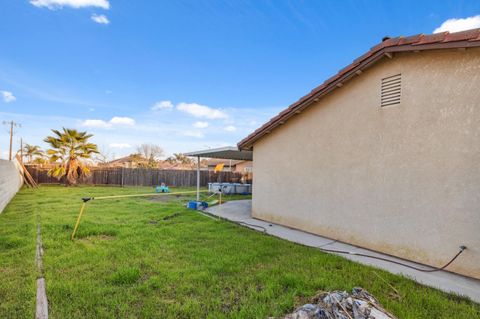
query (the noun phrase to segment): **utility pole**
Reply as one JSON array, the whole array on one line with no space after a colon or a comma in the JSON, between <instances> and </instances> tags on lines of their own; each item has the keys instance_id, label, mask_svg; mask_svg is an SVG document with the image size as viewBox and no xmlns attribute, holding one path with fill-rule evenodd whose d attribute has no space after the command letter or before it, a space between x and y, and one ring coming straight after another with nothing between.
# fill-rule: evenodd
<instances>
[{"instance_id":1,"label":"utility pole","mask_svg":"<svg viewBox=\"0 0 480 319\"><path fill-rule=\"evenodd\" d=\"M20 142L20 156L22 164L24 162L23 159L23 140L21 137Z\"/></svg>"},{"instance_id":2,"label":"utility pole","mask_svg":"<svg viewBox=\"0 0 480 319\"><path fill-rule=\"evenodd\" d=\"M21 127L21 124L17 123L12 120L13 121L7 122L8 121L3 121L3 124L6 125L10 125L10 135L9 152L9 159L11 162L12 158L12 145L13 133L14 127Z\"/></svg>"}]
</instances>

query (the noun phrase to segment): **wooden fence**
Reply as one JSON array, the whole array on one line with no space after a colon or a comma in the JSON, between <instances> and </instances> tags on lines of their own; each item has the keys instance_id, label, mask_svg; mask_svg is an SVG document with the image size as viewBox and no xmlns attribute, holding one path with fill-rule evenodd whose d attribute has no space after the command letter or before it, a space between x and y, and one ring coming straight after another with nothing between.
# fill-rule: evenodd
<instances>
[{"instance_id":1,"label":"wooden fence","mask_svg":"<svg viewBox=\"0 0 480 319\"><path fill-rule=\"evenodd\" d=\"M149 186L160 185L162 182L169 186L182 187L196 186L197 180L196 178L197 174L197 170L168 170L145 168L93 168L89 176L81 178L79 184L102 185L131 186ZM225 172L215 173L211 171L200 171L200 182L201 186L205 186L213 182L238 182L242 176L242 173L232 172ZM38 184L56 184L64 182L64 178L59 180L47 175L48 169L34 166L26 166L29 172Z\"/></svg>"}]
</instances>

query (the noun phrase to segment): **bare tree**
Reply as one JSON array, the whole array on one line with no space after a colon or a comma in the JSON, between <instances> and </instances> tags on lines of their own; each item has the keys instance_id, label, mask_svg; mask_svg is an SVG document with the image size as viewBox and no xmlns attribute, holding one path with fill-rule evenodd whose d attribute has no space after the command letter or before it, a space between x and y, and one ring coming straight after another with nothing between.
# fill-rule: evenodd
<instances>
[{"instance_id":1,"label":"bare tree","mask_svg":"<svg viewBox=\"0 0 480 319\"><path fill-rule=\"evenodd\" d=\"M94 156L93 159L96 163L102 164L106 164L110 159L111 157L110 150L109 150L103 145L101 146L99 146L98 149L99 153Z\"/></svg>"},{"instance_id":2,"label":"bare tree","mask_svg":"<svg viewBox=\"0 0 480 319\"><path fill-rule=\"evenodd\" d=\"M137 153L144 157L146 159L155 161L159 159L160 157L164 155L164 151L163 148L158 145L152 144L142 144L136 147L136 149Z\"/></svg>"}]
</instances>

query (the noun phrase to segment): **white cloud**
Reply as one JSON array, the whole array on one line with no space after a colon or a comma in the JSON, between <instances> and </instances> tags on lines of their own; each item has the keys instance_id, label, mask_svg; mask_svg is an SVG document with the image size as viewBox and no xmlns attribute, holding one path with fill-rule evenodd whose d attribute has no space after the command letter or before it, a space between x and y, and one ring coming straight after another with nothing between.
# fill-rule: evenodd
<instances>
[{"instance_id":1,"label":"white cloud","mask_svg":"<svg viewBox=\"0 0 480 319\"><path fill-rule=\"evenodd\" d=\"M111 128L115 125L124 125L131 126L135 125L135 120L131 118L125 117L113 117L110 121L106 121L98 119L88 119L82 122L81 121L81 126L96 128L102 128L107 129Z\"/></svg>"},{"instance_id":2,"label":"white cloud","mask_svg":"<svg viewBox=\"0 0 480 319\"><path fill-rule=\"evenodd\" d=\"M132 146L130 144L126 143L111 143L110 142L109 147L114 148L124 149L125 148L131 148Z\"/></svg>"},{"instance_id":3,"label":"white cloud","mask_svg":"<svg viewBox=\"0 0 480 319\"><path fill-rule=\"evenodd\" d=\"M231 125L230 125L226 127L225 126L224 130L229 132L233 132L237 130L237 128L235 126Z\"/></svg>"},{"instance_id":4,"label":"white cloud","mask_svg":"<svg viewBox=\"0 0 480 319\"><path fill-rule=\"evenodd\" d=\"M166 100L164 101L160 101L155 103L151 108L151 110L157 111L155 110L172 109L173 107L173 105L171 101Z\"/></svg>"},{"instance_id":5,"label":"white cloud","mask_svg":"<svg viewBox=\"0 0 480 319\"><path fill-rule=\"evenodd\" d=\"M210 125L209 124L208 122L198 121L196 122L195 122L193 126L196 128L201 128L199 129L206 128Z\"/></svg>"},{"instance_id":6,"label":"white cloud","mask_svg":"<svg viewBox=\"0 0 480 319\"><path fill-rule=\"evenodd\" d=\"M108 122L115 125L126 125L131 126L135 125L135 120L131 118L127 117L114 117Z\"/></svg>"},{"instance_id":7,"label":"white cloud","mask_svg":"<svg viewBox=\"0 0 480 319\"><path fill-rule=\"evenodd\" d=\"M0 93L5 103L9 103L15 101L16 99L12 92L6 91L0 91Z\"/></svg>"},{"instance_id":8,"label":"white cloud","mask_svg":"<svg viewBox=\"0 0 480 319\"><path fill-rule=\"evenodd\" d=\"M51 10L66 7L76 8L74 9L89 7L98 7L104 9L109 9L110 5L108 0L31 0L30 3L37 7L45 7Z\"/></svg>"},{"instance_id":9,"label":"white cloud","mask_svg":"<svg viewBox=\"0 0 480 319\"><path fill-rule=\"evenodd\" d=\"M110 22L108 18L104 15L103 14L99 15L95 14L92 14L91 19L95 22L99 24L109 24Z\"/></svg>"},{"instance_id":10,"label":"white cloud","mask_svg":"<svg viewBox=\"0 0 480 319\"><path fill-rule=\"evenodd\" d=\"M87 119L81 123L81 126L96 128L110 128L111 126L111 124L105 121L96 119Z\"/></svg>"},{"instance_id":11,"label":"white cloud","mask_svg":"<svg viewBox=\"0 0 480 319\"><path fill-rule=\"evenodd\" d=\"M180 103L176 106L178 110L189 114L195 117L211 119L223 119L229 117L224 111L195 103Z\"/></svg>"},{"instance_id":12,"label":"white cloud","mask_svg":"<svg viewBox=\"0 0 480 319\"><path fill-rule=\"evenodd\" d=\"M457 19L455 18L449 19L443 22L440 27L436 28L432 33L438 33L447 31L451 32L455 32L472 29L480 28L480 15L470 17Z\"/></svg>"},{"instance_id":13,"label":"white cloud","mask_svg":"<svg viewBox=\"0 0 480 319\"><path fill-rule=\"evenodd\" d=\"M186 130L188 131L184 131L183 130L182 135L190 137L199 138L203 138L205 136L202 132L198 131L190 131Z\"/></svg>"}]
</instances>

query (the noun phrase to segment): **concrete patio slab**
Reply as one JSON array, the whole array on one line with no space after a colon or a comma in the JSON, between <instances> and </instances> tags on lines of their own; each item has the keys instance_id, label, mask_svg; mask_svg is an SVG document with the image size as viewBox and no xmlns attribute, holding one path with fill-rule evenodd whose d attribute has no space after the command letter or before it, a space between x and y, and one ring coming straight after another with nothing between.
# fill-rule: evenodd
<instances>
[{"instance_id":1,"label":"concrete patio slab","mask_svg":"<svg viewBox=\"0 0 480 319\"><path fill-rule=\"evenodd\" d=\"M312 247L319 247L327 249L348 251L376 256L392 260L420 268L429 268L426 266L400 259L380 253L335 241L331 239L283 226L256 219L251 217L252 204L251 200L239 200L225 203L219 206L214 206L207 209L208 213L234 222L247 223L243 226L262 232L264 227L268 234L293 242ZM428 273L422 272L403 266L380 260L360 256L341 254L337 255L363 264L377 267L393 273L402 275L410 278L418 282L444 291L466 296L476 302L480 302L480 280L466 277L445 271L440 271Z\"/></svg>"}]
</instances>

